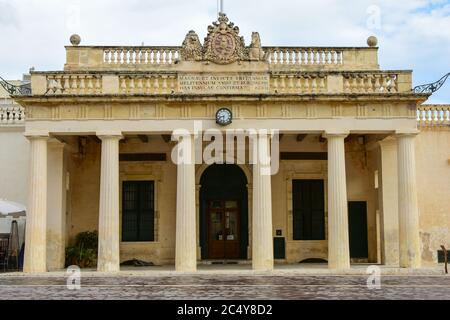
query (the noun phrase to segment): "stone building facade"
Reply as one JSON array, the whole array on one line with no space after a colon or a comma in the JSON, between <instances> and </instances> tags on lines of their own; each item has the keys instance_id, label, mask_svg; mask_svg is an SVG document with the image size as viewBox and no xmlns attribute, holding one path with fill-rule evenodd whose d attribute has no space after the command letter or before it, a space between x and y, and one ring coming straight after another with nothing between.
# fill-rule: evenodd
<instances>
[{"instance_id":1,"label":"stone building facade","mask_svg":"<svg viewBox=\"0 0 450 320\"><path fill-rule=\"evenodd\" d=\"M249 260L257 271L272 270L275 263L298 263L306 261L327 260L331 269L342 270L350 268L350 263L374 263L411 268L437 263L437 251L440 245L449 243L450 171L449 108L445 106L422 106L429 96L412 92L412 71L380 70L375 38L368 39L368 47L348 48L262 47L259 33L253 33L250 45L246 44L237 27L223 13L208 29L208 37L202 42L194 31L189 32L181 47L113 47L79 46L79 37L72 37L72 46L66 47L67 61L63 71L31 72L32 95L14 98L26 111L25 134L30 143L28 208L25 265L25 272L42 272L64 268L64 250L79 232L99 230L98 271L118 272L120 262L135 258L161 265L175 264L177 272L195 271L198 261ZM211 154L211 145L215 146L214 157L222 145L228 161L208 161L202 155ZM260 156L270 150L272 165L279 160L278 170L269 175L264 172L268 165ZM221 142L219 135L232 132L238 136L231 143ZM235 161L240 150L245 156L243 162ZM174 147L182 145L182 152L174 153ZM189 155L191 161L179 161Z\"/></svg>"}]
</instances>

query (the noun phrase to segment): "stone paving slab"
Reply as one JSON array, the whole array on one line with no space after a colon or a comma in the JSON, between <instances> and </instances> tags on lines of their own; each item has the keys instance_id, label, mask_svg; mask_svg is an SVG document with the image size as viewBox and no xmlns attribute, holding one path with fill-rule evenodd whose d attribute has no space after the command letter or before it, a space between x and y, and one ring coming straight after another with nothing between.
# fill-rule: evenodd
<instances>
[{"instance_id":1,"label":"stone paving slab","mask_svg":"<svg viewBox=\"0 0 450 320\"><path fill-rule=\"evenodd\" d=\"M252 265L199 265L196 273L177 273L173 266L137 267L122 267L120 273L104 273L98 272L94 269L82 269L82 275L88 277L130 277L147 276L152 277L163 276L176 276L185 275L189 276L204 275L232 275L269 276L326 275L330 276L343 275L367 275L367 268L372 265L361 265L353 266L350 270L340 271L327 269L327 265L307 265L303 266L299 265L278 265L273 272L256 272L252 270ZM433 268L411 269L398 268L394 267L379 266L382 275L390 275L405 276L416 275L439 276L444 275L444 267L438 266ZM40 274L34 274L33 277L44 277L44 278L65 276L67 270L62 270ZM10 277L28 277L29 275L17 272L13 273L0 273L0 279Z\"/></svg>"},{"instance_id":2,"label":"stone paving slab","mask_svg":"<svg viewBox=\"0 0 450 320\"><path fill-rule=\"evenodd\" d=\"M450 276L424 276L420 275L404 276L382 276L381 281L381 290L370 290L367 286L367 276L356 276L352 275L342 276L278 276L233 275L228 275L187 275L165 276L144 276L140 275L112 277L89 277L83 276L81 280L81 290L69 290L66 284L68 279L63 276L44 277L28 276L16 277L12 276L0 278L0 296L6 300L16 299L49 300L125 300L129 299L146 300L215 300L219 299L232 300L247 300L252 299L273 300L308 300L312 299L327 300L331 299L350 300L396 299L429 300L450 300Z\"/></svg>"}]
</instances>

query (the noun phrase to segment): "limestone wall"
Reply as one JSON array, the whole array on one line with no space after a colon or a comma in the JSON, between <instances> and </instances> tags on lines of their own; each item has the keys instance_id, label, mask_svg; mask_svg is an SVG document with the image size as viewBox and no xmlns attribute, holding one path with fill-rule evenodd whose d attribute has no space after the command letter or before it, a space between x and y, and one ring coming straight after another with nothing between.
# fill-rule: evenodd
<instances>
[{"instance_id":1,"label":"limestone wall","mask_svg":"<svg viewBox=\"0 0 450 320\"><path fill-rule=\"evenodd\" d=\"M4 199L22 204L26 206L28 193L27 191L29 152L29 145L28 140L23 136L24 127L0 127L0 199ZM12 219L0 217L0 233L9 233L11 228L11 223ZM19 232L21 243L23 240L25 219L20 219L19 226Z\"/></svg>"},{"instance_id":2,"label":"limestone wall","mask_svg":"<svg viewBox=\"0 0 450 320\"><path fill-rule=\"evenodd\" d=\"M416 159L418 186L418 195L420 215L420 221L422 249L422 260L425 265L433 264L437 263L437 252L442 244L450 247L450 127L422 127L416 143Z\"/></svg>"}]
</instances>

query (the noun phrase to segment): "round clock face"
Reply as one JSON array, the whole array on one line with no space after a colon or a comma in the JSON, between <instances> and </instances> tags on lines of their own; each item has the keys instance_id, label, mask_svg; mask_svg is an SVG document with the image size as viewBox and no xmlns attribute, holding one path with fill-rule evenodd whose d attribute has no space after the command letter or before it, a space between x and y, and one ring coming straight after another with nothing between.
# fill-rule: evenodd
<instances>
[{"instance_id":1,"label":"round clock face","mask_svg":"<svg viewBox=\"0 0 450 320\"><path fill-rule=\"evenodd\" d=\"M232 123L232 113L229 109L225 108L219 109L216 115L216 122L220 125L224 126L228 125Z\"/></svg>"}]
</instances>

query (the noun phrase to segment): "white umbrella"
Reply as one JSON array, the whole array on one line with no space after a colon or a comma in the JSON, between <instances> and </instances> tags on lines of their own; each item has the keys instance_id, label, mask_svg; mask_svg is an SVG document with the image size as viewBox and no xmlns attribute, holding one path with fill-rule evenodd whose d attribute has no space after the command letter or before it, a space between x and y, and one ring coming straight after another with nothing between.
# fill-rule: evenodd
<instances>
[{"instance_id":1,"label":"white umbrella","mask_svg":"<svg viewBox=\"0 0 450 320\"><path fill-rule=\"evenodd\" d=\"M26 207L18 203L13 202L0 199L0 216L3 216L22 217L26 216Z\"/></svg>"}]
</instances>

